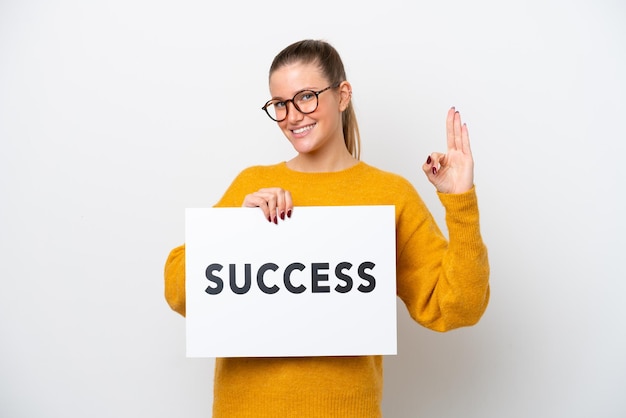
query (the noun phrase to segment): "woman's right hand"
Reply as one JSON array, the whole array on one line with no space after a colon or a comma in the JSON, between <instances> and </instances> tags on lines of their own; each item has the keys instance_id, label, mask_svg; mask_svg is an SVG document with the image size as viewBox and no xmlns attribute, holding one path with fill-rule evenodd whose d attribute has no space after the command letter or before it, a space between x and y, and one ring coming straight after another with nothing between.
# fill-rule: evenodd
<instances>
[{"instance_id":1,"label":"woman's right hand","mask_svg":"<svg viewBox=\"0 0 626 418\"><path fill-rule=\"evenodd\" d=\"M257 191L246 196L243 203L242 207L259 207L263 212L267 220L276 224L278 223L278 218L284 221L286 217L290 219L293 209L293 204L290 192L281 188L273 187L275 188L264 188Z\"/></svg>"}]
</instances>

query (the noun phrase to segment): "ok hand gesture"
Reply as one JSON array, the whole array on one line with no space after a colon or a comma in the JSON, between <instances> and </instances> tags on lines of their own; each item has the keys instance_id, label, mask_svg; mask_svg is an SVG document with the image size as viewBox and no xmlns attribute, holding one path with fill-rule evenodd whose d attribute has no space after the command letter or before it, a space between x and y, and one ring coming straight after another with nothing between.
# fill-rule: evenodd
<instances>
[{"instance_id":1,"label":"ok hand gesture","mask_svg":"<svg viewBox=\"0 0 626 418\"><path fill-rule=\"evenodd\" d=\"M462 124L460 114L453 106L448 112L446 121L447 141L447 153L445 154L434 152L429 155L426 162L422 167L428 179L436 188L440 193L463 193L469 190L473 187L473 170L474 164L470 147L468 131L466 124Z\"/></svg>"}]
</instances>

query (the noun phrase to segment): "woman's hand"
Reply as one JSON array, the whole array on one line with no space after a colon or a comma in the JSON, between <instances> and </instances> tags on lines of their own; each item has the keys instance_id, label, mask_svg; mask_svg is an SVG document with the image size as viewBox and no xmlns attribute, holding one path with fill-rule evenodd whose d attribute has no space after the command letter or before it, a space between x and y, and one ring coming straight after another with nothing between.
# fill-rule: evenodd
<instances>
[{"instance_id":1,"label":"woman's hand","mask_svg":"<svg viewBox=\"0 0 626 418\"><path fill-rule=\"evenodd\" d=\"M278 218L284 221L285 217L290 218L293 210L293 204L290 192L280 188L263 188L256 192L247 195L244 200L242 207L259 207L263 212L267 220L276 224L278 223Z\"/></svg>"},{"instance_id":2,"label":"woman's hand","mask_svg":"<svg viewBox=\"0 0 626 418\"><path fill-rule=\"evenodd\" d=\"M473 187L473 170L474 164L470 147L468 131L466 124L462 124L460 114L453 106L448 112L446 123L447 139L447 153L445 154L434 152L428 156L426 163L422 167L428 179L436 188L439 192L446 193L463 193L469 190Z\"/></svg>"}]
</instances>

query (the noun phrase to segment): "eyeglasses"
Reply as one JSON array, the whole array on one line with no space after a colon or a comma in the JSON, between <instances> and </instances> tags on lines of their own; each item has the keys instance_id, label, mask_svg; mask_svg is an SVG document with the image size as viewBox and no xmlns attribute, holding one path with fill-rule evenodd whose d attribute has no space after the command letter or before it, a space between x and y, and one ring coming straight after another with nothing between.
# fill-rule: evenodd
<instances>
[{"instance_id":1,"label":"eyeglasses","mask_svg":"<svg viewBox=\"0 0 626 418\"><path fill-rule=\"evenodd\" d=\"M267 102L262 108L273 121L280 122L286 119L288 112L287 102L291 102L297 111L303 114L310 114L316 110L318 106L318 96L322 93L330 89L338 87L341 83L335 83L319 91L315 91L307 89L297 92L292 99L285 100L273 99Z\"/></svg>"}]
</instances>

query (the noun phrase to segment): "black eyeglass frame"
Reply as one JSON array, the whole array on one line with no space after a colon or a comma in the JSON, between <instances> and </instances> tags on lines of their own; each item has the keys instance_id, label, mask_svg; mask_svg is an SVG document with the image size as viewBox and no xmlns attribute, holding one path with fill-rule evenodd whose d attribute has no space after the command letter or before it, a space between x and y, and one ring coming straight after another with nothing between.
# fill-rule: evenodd
<instances>
[{"instance_id":1,"label":"black eyeglass frame","mask_svg":"<svg viewBox=\"0 0 626 418\"><path fill-rule=\"evenodd\" d=\"M279 100L273 99L269 100L261 109L265 111L269 118L276 122L282 122L287 118L289 109L287 105L288 102L291 102L294 107L299 112L303 114L309 114L314 112L317 110L319 103L319 95L327 90L339 87L341 84L341 82L337 82L323 89L316 91L308 89L304 89L299 91L295 93L292 99L283 100ZM314 109L308 112L305 112L301 110L294 100L299 95L304 92L309 92L313 93L316 97L316 105ZM281 102L285 104L285 117L281 119L277 119L273 118L267 108L274 102L280 103Z\"/></svg>"}]
</instances>

